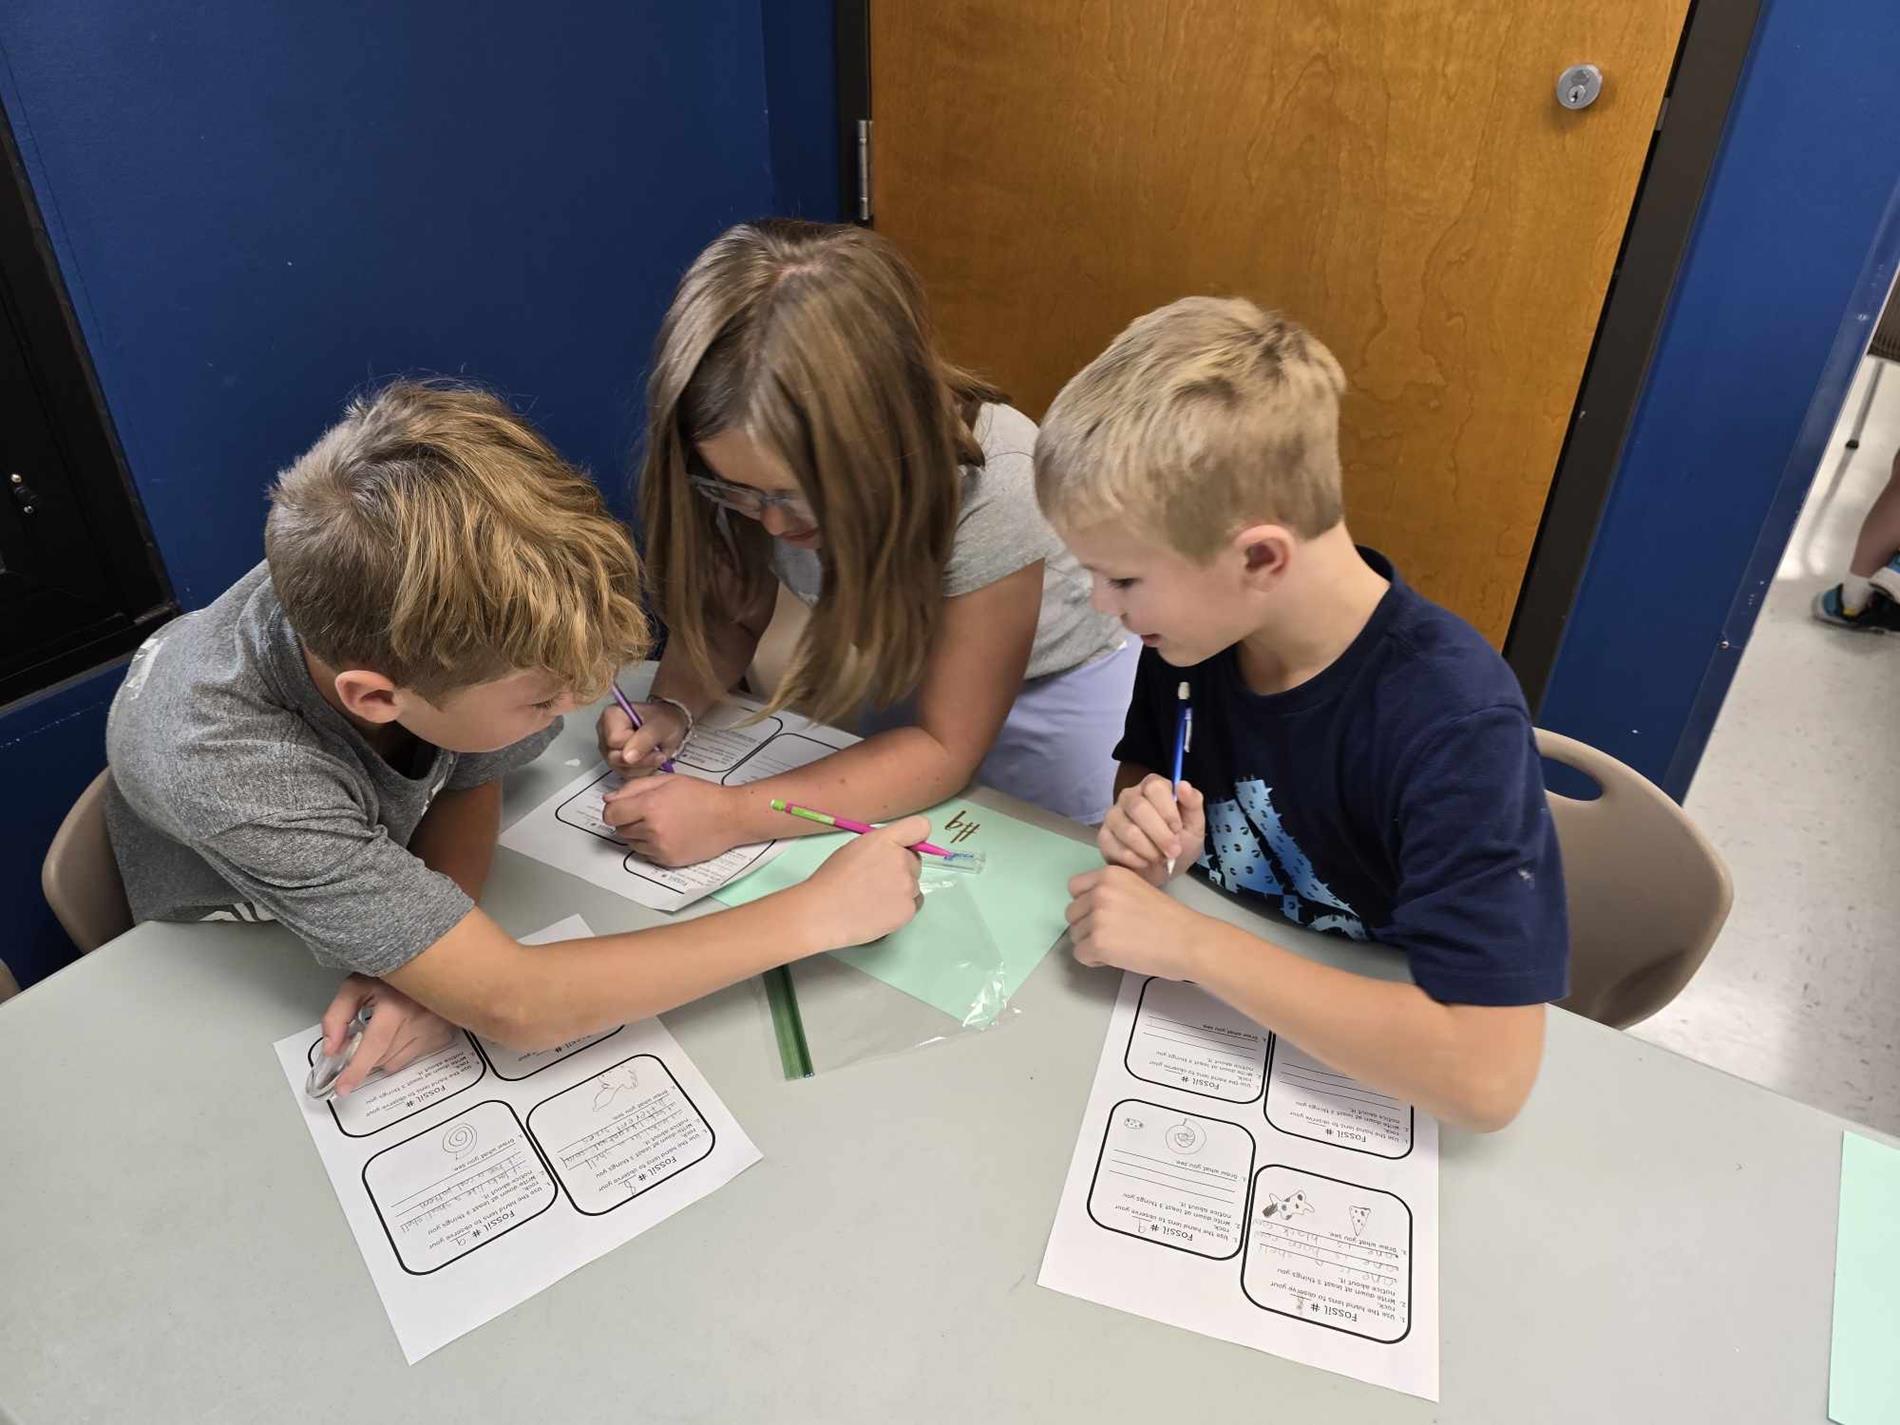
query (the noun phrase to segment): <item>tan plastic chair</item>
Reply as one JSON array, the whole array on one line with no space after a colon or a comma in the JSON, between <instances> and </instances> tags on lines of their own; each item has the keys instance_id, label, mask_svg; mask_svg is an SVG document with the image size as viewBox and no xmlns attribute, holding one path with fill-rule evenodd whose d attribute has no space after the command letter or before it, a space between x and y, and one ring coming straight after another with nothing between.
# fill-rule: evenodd
<instances>
[{"instance_id":1,"label":"tan plastic chair","mask_svg":"<svg viewBox=\"0 0 1900 1425\"><path fill-rule=\"evenodd\" d=\"M82 953L92 951L130 928L133 921L107 831L105 816L105 798L109 771L102 771L81 793L55 833L42 864L42 892L63 929Z\"/></svg>"},{"instance_id":2,"label":"tan plastic chair","mask_svg":"<svg viewBox=\"0 0 1900 1425\"><path fill-rule=\"evenodd\" d=\"M1543 757L1581 772L1602 789L1596 800L1578 800L1550 791L1548 799L1563 858L1571 932L1571 993L1561 1006L1608 1025L1624 1029L1659 1011L1683 989L1703 962L1732 905L1732 880L1721 858L1679 805L1637 772L1600 750L1540 728L1535 737Z\"/></svg>"},{"instance_id":3,"label":"tan plastic chair","mask_svg":"<svg viewBox=\"0 0 1900 1425\"><path fill-rule=\"evenodd\" d=\"M1900 301L1890 295L1869 345L1867 355L1876 359L1861 406L1849 436L1845 443L1848 450L1857 450L1888 362L1900 364Z\"/></svg>"},{"instance_id":4,"label":"tan plastic chair","mask_svg":"<svg viewBox=\"0 0 1900 1425\"><path fill-rule=\"evenodd\" d=\"M16 979L4 963L0 961L0 1002L3 1002L19 992L19 986Z\"/></svg>"}]
</instances>

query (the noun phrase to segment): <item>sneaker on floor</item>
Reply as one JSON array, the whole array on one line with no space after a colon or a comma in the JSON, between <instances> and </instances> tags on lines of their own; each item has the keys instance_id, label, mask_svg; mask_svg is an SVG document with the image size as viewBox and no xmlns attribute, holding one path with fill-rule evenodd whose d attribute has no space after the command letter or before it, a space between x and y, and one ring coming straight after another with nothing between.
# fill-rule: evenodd
<instances>
[{"instance_id":1,"label":"sneaker on floor","mask_svg":"<svg viewBox=\"0 0 1900 1425\"><path fill-rule=\"evenodd\" d=\"M1891 600L1900 602L1900 552L1899 551L1880 569L1870 576L1870 582L1874 589Z\"/></svg>"},{"instance_id":2,"label":"sneaker on floor","mask_svg":"<svg viewBox=\"0 0 1900 1425\"><path fill-rule=\"evenodd\" d=\"M1860 632L1883 633L1900 630L1900 604L1879 590L1873 592L1861 610L1851 616L1846 612L1841 601L1841 586L1837 584L1817 594L1812 605L1813 616L1821 622Z\"/></svg>"}]
</instances>

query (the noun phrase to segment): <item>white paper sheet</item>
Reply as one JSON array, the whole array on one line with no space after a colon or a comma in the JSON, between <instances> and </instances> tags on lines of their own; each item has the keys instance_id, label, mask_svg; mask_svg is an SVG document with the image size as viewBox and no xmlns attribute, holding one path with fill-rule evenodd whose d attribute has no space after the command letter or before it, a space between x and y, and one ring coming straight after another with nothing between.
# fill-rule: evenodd
<instances>
[{"instance_id":1,"label":"white paper sheet","mask_svg":"<svg viewBox=\"0 0 1900 1425\"><path fill-rule=\"evenodd\" d=\"M321 1031L316 1026L278 1041L275 1050L407 1360L411 1365L716 1189L761 1158L758 1151L660 1021L650 1019L525 1056L460 1031L450 1047L338 1100L314 1102L303 1091ZM531 944L589 936L587 925L575 915L524 941Z\"/></svg>"},{"instance_id":2,"label":"white paper sheet","mask_svg":"<svg viewBox=\"0 0 1900 1425\"><path fill-rule=\"evenodd\" d=\"M1190 984L1125 975L1038 1280L1054 1290L1435 1401L1438 1397L1438 1126L1434 1119L1331 1070Z\"/></svg>"},{"instance_id":3,"label":"white paper sheet","mask_svg":"<svg viewBox=\"0 0 1900 1425\"><path fill-rule=\"evenodd\" d=\"M786 844L780 840L738 846L718 857L680 868L662 868L631 852L601 817L604 798L621 780L605 763L598 763L503 832L498 843L662 912L678 911L779 855ZM745 699L729 699L704 717L674 763L679 773L731 786L751 783L806 765L859 740L855 737L785 711L752 725L740 726L760 705Z\"/></svg>"}]
</instances>

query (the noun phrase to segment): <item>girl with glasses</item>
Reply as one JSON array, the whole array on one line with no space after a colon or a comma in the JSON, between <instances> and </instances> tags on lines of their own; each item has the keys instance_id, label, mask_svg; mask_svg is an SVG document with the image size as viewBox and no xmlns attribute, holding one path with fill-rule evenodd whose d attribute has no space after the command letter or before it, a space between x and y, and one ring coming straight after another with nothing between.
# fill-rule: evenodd
<instances>
[{"instance_id":1,"label":"girl with glasses","mask_svg":"<svg viewBox=\"0 0 1900 1425\"><path fill-rule=\"evenodd\" d=\"M650 586L670 636L639 729L616 707L598 725L603 756L628 778L605 812L631 847L661 864L689 864L751 841L821 830L769 810L774 796L873 822L929 806L980 780L1082 821L1099 822L1113 799L1114 749L1139 652L1116 622L1090 609L1090 581L1041 517L1033 492L1034 424L992 387L938 355L919 277L888 241L865 229L776 220L729 229L685 273L659 333L648 389L648 421L640 484ZM858 717L865 741L813 764L741 789L656 773L702 714L741 680L772 617L781 585L810 610L786 673L769 702L833 723Z\"/></svg>"}]
</instances>

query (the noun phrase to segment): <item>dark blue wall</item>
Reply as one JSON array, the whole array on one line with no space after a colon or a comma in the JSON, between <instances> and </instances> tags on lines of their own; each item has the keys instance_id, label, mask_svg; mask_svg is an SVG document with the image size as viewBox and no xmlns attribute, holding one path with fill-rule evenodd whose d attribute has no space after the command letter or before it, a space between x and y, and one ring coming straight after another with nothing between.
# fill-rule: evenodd
<instances>
[{"instance_id":1,"label":"dark blue wall","mask_svg":"<svg viewBox=\"0 0 1900 1425\"><path fill-rule=\"evenodd\" d=\"M838 221L845 216L840 176L834 0L765 0L762 7L765 69L770 123L775 213L821 221Z\"/></svg>"},{"instance_id":2,"label":"dark blue wall","mask_svg":"<svg viewBox=\"0 0 1900 1425\"><path fill-rule=\"evenodd\" d=\"M639 383L657 319L680 269L719 228L774 204L760 0L580 0L536 8L493 0L261 5L237 0L116 6L11 0L0 11L0 86L113 418L172 582L185 608L204 605L260 557L264 485L332 418L345 394L369 378L412 369L464 374L501 386L620 500L640 408ZM25 983L67 954L38 897L37 861L71 797L103 765L102 717L117 671L0 715L0 782L8 796L0 891L6 925L32 924L0 951ZM811 145L795 131L799 75L789 73L780 141L789 155Z\"/></svg>"},{"instance_id":3,"label":"dark blue wall","mask_svg":"<svg viewBox=\"0 0 1900 1425\"><path fill-rule=\"evenodd\" d=\"M1685 794L1900 257L1900 104L1896 104L1892 63L1900 51L1900 6L1886 0L1830 5L1771 0L1764 11L1584 578L1540 713L1542 724L1610 751L1680 798Z\"/></svg>"}]
</instances>

